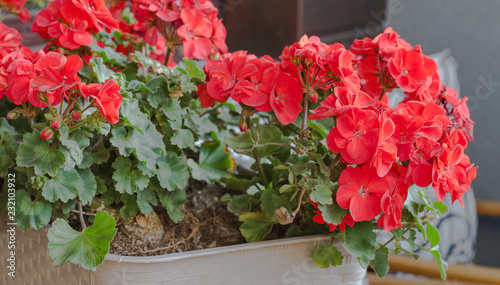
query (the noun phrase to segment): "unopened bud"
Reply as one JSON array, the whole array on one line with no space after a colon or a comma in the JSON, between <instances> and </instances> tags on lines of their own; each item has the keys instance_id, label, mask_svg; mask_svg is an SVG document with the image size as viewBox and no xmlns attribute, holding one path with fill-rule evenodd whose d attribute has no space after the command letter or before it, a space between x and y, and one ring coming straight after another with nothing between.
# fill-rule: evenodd
<instances>
[{"instance_id":1,"label":"unopened bud","mask_svg":"<svg viewBox=\"0 0 500 285\"><path fill-rule=\"evenodd\" d=\"M44 115L47 121L48 120L52 120L53 118L52 114L49 113L45 113Z\"/></svg>"},{"instance_id":2,"label":"unopened bud","mask_svg":"<svg viewBox=\"0 0 500 285\"><path fill-rule=\"evenodd\" d=\"M58 130L60 127L60 123L62 122L58 119L55 120L54 119L51 123L51 127L55 130Z\"/></svg>"},{"instance_id":3,"label":"unopened bud","mask_svg":"<svg viewBox=\"0 0 500 285\"><path fill-rule=\"evenodd\" d=\"M40 135L40 137L48 141L52 136L53 134L53 132L55 130L51 129L53 128L47 127L43 129Z\"/></svg>"},{"instance_id":4,"label":"unopened bud","mask_svg":"<svg viewBox=\"0 0 500 285\"><path fill-rule=\"evenodd\" d=\"M80 120L81 116L81 113L76 111L72 113L72 119L76 120L76 121Z\"/></svg>"},{"instance_id":5,"label":"unopened bud","mask_svg":"<svg viewBox=\"0 0 500 285\"><path fill-rule=\"evenodd\" d=\"M247 130L248 126L246 120L243 118L241 118L239 122L239 127L241 132L245 132Z\"/></svg>"},{"instance_id":6,"label":"unopened bud","mask_svg":"<svg viewBox=\"0 0 500 285\"><path fill-rule=\"evenodd\" d=\"M7 119L12 120L14 120L18 118L19 114L19 113L14 110L14 111L9 112L7 115Z\"/></svg>"}]
</instances>

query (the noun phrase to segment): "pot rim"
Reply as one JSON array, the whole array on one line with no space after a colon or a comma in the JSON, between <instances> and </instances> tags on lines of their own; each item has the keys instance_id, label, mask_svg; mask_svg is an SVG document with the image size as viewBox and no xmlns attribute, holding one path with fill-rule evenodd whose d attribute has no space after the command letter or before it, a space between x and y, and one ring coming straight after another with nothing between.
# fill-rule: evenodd
<instances>
[{"instance_id":1,"label":"pot rim","mask_svg":"<svg viewBox=\"0 0 500 285\"><path fill-rule=\"evenodd\" d=\"M258 242L241 244L212 248L189 251L155 256L128 256L112 254L108 253L105 257L105 261L110 261L118 263L159 263L172 262L178 260L203 257L250 250L261 249L270 247L294 244L308 242L317 242L331 239L331 236L325 234L323 235L317 235L287 238Z\"/></svg>"}]
</instances>

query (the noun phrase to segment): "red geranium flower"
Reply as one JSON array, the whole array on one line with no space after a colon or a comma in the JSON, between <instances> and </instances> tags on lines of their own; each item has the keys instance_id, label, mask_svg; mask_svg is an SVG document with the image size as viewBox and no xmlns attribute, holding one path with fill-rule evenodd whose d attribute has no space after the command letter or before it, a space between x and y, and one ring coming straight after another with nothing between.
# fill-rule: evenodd
<instances>
[{"instance_id":1,"label":"red geranium flower","mask_svg":"<svg viewBox=\"0 0 500 285\"><path fill-rule=\"evenodd\" d=\"M374 99L364 92L360 91L356 93L351 92L347 87L339 86L334 88L334 94L331 95L325 98L315 110L311 110L309 117L311 119L319 120L343 114L349 110L355 108L366 108L375 104Z\"/></svg>"},{"instance_id":2,"label":"red geranium flower","mask_svg":"<svg viewBox=\"0 0 500 285\"><path fill-rule=\"evenodd\" d=\"M78 85L81 81L77 73L82 68L83 63L80 57L76 55L73 55L67 58L59 53L50 52L40 58L35 65L35 68L40 75L32 81L32 88L39 92L46 92L49 98L53 98L54 102L60 102L61 94Z\"/></svg>"},{"instance_id":3,"label":"red geranium flower","mask_svg":"<svg viewBox=\"0 0 500 285\"><path fill-rule=\"evenodd\" d=\"M424 59L422 53L418 50L409 50L402 48L395 53L394 57L390 60L388 65L390 73L395 79L397 84L401 88L406 92L413 92L420 86L424 84L427 78L427 74L424 68Z\"/></svg>"},{"instance_id":4,"label":"red geranium flower","mask_svg":"<svg viewBox=\"0 0 500 285\"><path fill-rule=\"evenodd\" d=\"M439 143L425 137L421 137L416 139L414 144L411 145L412 147L409 158L410 158L409 162L407 175L405 183L410 184L415 184L420 187L425 187L429 186L432 182L432 171L433 167L432 163L432 159L441 148Z\"/></svg>"},{"instance_id":5,"label":"red geranium flower","mask_svg":"<svg viewBox=\"0 0 500 285\"><path fill-rule=\"evenodd\" d=\"M364 166L353 168L355 167L350 166L343 170L338 181L340 187L339 188L336 195L336 199L340 207L345 209L349 209L351 215L354 221L369 221L376 217L381 211L380 199L383 194L390 189L390 179L386 177L381 178L377 175L376 170L365 164Z\"/></svg>"},{"instance_id":6,"label":"red geranium flower","mask_svg":"<svg viewBox=\"0 0 500 285\"><path fill-rule=\"evenodd\" d=\"M384 177L389 171L397 159L397 144L391 138L395 130L395 126L393 121L389 117L381 123L379 130L378 142L376 151L371 161L371 166L375 168L379 177Z\"/></svg>"},{"instance_id":7,"label":"red geranium flower","mask_svg":"<svg viewBox=\"0 0 500 285\"><path fill-rule=\"evenodd\" d=\"M340 153L345 161L351 164L361 164L366 162L369 160L377 145L378 131L378 116L376 112L369 110L363 110L355 108L349 111L343 115L338 117L337 122L337 127L331 130L327 138L327 144L329 149L336 153Z\"/></svg>"},{"instance_id":8,"label":"red geranium flower","mask_svg":"<svg viewBox=\"0 0 500 285\"><path fill-rule=\"evenodd\" d=\"M456 195L455 193L462 193L466 191L461 191L461 185L468 185L469 180L464 168L460 164L464 155L463 149L461 145L455 145L452 149L448 148L443 149L441 153L437 156L433 165L432 173L432 177L434 190L439 201L442 201L448 192L452 197L452 201L459 199L461 195Z\"/></svg>"},{"instance_id":9,"label":"red geranium flower","mask_svg":"<svg viewBox=\"0 0 500 285\"><path fill-rule=\"evenodd\" d=\"M178 35L184 40L183 47L184 45L184 55L188 58L208 59L212 48L212 42L209 38L212 36L213 26L209 20L205 18L203 13L197 9L191 8L181 10L181 17L183 24L177 31Z\"/></svg>"},{"instance_id":10,"label":"red geranium flower","mask_svg":"<svg viewBox=\"0 0 500 285\"><path fill-rule=\"evenodd\" d=\"M302 110L301 102L303 98L302 87L301 83L297 79L286 73L282 73L278 75L275 87L271 93L270 102L272 108L276 116L281 123L286 125L295 122L299 114Z\"/></svg>"},{"instance_id":11,"label":"red geranium flower","mask_svg":"<svg viewBox=\"0 0 500 285\"><path fill-rule=\"evenodd\" d=\"M117 82L113 79L108 79L103 85L96 83L87 85L83 84L79 85L83 96L87 98L90 97L94 99L94 103L100 111L102 116L108 120L112 124L116 124L119 120L119 109L122 101L122 97L120 93L120 87Z\"/></svg>"},{"instance_id":12,"label":"red geranium flower","mask_svg":"<svg viewBox=\"0 0 500 285\"><path fill-rule=\"evenodd\" d=\"M381 199L381 206L383 213L377 221L377 225L383 228L387 232L398 228L402 226L401 221L402 214L402 210L408 194L408 189L410 185L405 183L404 180L405 173L407 172L407 168L403 166L397 166L388 174L393 177L394 184L392 182L391 190L384 193Z\"/></svg>"}]
</instances>

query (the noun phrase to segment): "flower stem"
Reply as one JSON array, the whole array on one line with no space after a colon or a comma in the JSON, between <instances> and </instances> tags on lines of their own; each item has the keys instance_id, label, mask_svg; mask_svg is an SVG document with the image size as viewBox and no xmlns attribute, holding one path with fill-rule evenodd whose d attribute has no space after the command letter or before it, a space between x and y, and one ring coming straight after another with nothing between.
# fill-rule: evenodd
<instances>
[{"instance_id":1,"label":"flower stem","mask_svg":"<svg viewBox=\"0 0 500 285\"><path fill-rule=\"evenodd\" d=\"M85 221L83 215L82 205L81 201L78 201L78 208L80 221L82 229L82 233L86 228L86 226Z\"/></svg>"},{"instance_id":2,"label":"flower stem","mask_svg":"<svg viewBox=\"0 0 500 285\"><path fill-rule=\"evenodd\" d=\"M296 215L300 210L302 202L303 197L307 189L306 187L303 187L299 195L298 200L298 204L296 209L292 212L292 216L295 217Z\"/></svg>"},{"instance_id":3,"label":"flower stem","mask_svg":"<svg viewBox=\"0 0 500 285\"><path fill-rule=\"evenodd\" d=\"M303 119L302 123L301 136L299 137L304 138L305 136L305 130L307 129L308 125L308 119L309 97L309 93L306 93L304 101L304 106Z\"/></svg>"},{"instance_id":4,"label":"flower stem","mask_svg":"<svg viewBox=\"0 0 500 285\"><path fill-rule=\"evenodd\" d=\"M338 154L337 154L335 158L331 163L329 166L330 171L334 168L340 159L341 155L340 153Z\"/></svg>"},{"instance_id":5,"label":"flower stem","mask_svg":"<svg viewBox=\"0 0 500 285\"><path fill-rule=\"evenodd\" d=\"M264 183L265 188L269 187L269 184L265 175L262 165L260 161L260 158L258 154L257 148L253 148L253 154L256 161L257 167L263 183ZM249 127L251 131L252 130L252 126L251 121L249 116L246 116L247 123L248 129Z\"/></svg>"},{"instance_id":6,"label":"flower stem","mask_svg":"<svg viewBox=\"0 0 500 285\"><path fill-rule=\"evenodd\" d=\"M300 150L297 148L289 144L283 143L267 142L269 143L261 144L261 146L271 145L287 147L293 150L298 153L299 153Z\"/></svg>"},{"instance_id":7,"label":"flower stem","mask_svg":"<svg viewBox=\"0 0 500 285\"><path fill-rule=\"evenodd\" d=\"M385 243L379 248L377 249L375 253L378 253L379 252L395 239L395 237L393 237ZM413 222L409 224L407 228L406 228L402 231L402 235L403 235L409 230L413 227L414 223L415 222Z\"/></svg>"},{"instance_id":8,"label":"flower stem","mask_svg":"<svg viewBox=\"0 0 500 285\"><path fill-rule=\"evenodd\" d=\"M168 63L170 55L172 51L172 48L168 47L165 60L164 65L167 66L168 66Z\"/></svg>"}]
</instances>

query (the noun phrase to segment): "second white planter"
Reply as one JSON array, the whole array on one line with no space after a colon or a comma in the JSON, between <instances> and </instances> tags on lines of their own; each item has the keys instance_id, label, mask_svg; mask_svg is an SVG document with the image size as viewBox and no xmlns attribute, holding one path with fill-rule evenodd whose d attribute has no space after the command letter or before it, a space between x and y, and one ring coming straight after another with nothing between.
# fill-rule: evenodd
<instances>
[{"instance_id":1,"label":"second white planter","mask_svg":"<svg viewBox=\"0 0 500 285\"><path fill-rule=\"evenodd\" d=\"M330 243L330 236L316 236L293 238L230 246L157 256L149 257L133 257L108 254L103 264L99 266L96 272L84 270L79 266L69 263L61 267L54 267L48 254L46 230L19 231L17 245L17 256L16 261L17 275L14 279L4 275L0 276L0 284L87 285L199 285L256 285L265 285L292 284L297 285L362 284L366 271L344 250L340 244L336 244L344 256L343 265L322 269L313 264L309 255L314 245ZM5 249L7 239L0 238L0 247ZM3 257L0 261L0 266L5 269L6 261Z\"/></svg>"}]
</instances>

